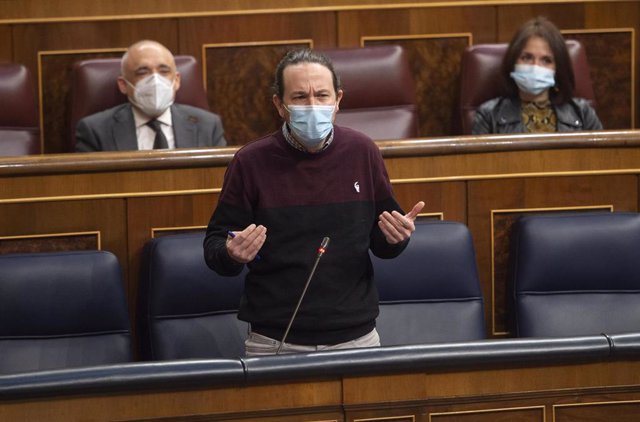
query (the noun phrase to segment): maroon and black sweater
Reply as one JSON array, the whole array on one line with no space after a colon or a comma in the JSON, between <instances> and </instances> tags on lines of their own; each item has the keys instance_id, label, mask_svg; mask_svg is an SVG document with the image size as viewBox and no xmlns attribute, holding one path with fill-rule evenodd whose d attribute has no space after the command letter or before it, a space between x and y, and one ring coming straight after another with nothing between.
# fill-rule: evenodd
<instances>
[{"instance_id":1,"label":"maroon and black sweater","mask_svg":"<svg viewBox=\"0 0 640 422\"><path fill-rule=\"evenodd\" d=\"M391 258L399 255L409 242L389 245L376 224L381 211L401 210L394 198L381 154L371 139L356 131L335 126L333 142L324 151L314 154L299 151L289 145L280 131L248 144L239 150L228 167L217 207L210 221L204 243L206 264L221 275L237 275L243 267L228 256L225 244L228 230L239 231L253 223L267 227L267 239L259 253L261 258L249 264L249 269L239 310L239 318L250 323L253 331L279 340L283 335L317 255L317 250L325 235L331 238L330 244L319 264L287 338L288 342L307 345L336 344L360 337L373 329L378 312L378 294L374 284L369 249L378 257Z\"/></svg>"}]
</instances>

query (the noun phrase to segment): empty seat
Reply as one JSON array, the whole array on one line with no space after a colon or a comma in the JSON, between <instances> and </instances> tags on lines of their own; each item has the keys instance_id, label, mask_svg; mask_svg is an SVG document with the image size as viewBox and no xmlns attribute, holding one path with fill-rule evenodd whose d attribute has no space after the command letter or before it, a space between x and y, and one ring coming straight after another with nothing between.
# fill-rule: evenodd
<instances>
[{"instance_id":1,"label":"empty seat","mask_svg":"<svg viewBox=\"0 0 640 422\"><path fill-rule=\"evenodd\" d=\"M170 235L150 240L144 247L139 295L138 321L141 358L148 360L160 360L198 358L235 358L244 356L244 344L248 331L248 324L237 320L237 312L244 285L244 273L235 277L223 277L208 268L204 260L203 242L204 232Z\"/></svg>"},{"instance_id":2,"label":"empty seat","mask_svg":"<svg viewBox=\"0 0 640 422\"><path fill-rule=\"evenodd\" d=\"M28 69L24 65L9 63L0 63L0 114L0 156L11 156L33 154L41 153L39 123L34 81Z\"/></svg>"},{"instance_id":3,"label":"empty seat","mask_svg":"<svg viewBox=\"0 0 640 422\"><path fill-rule=\"evenodd\" d=\"M590 213L581 214L549 215L533 215L521 218L514 226L511 246L509 279L514 291L515 329L517 335L523 337L545 337L607 334L640 331L640 260L637 255L640 248L640 215L633 213Z\"/></svg>"},{"instance_id":4,"label":"empty seat","mask_svg":"<svg viewBox=\"0 0 640 422\"><path fill-rule=\"evenodd\" d=\"M116 80L120 75L121 61L118 57L111 59L93 59L76 62L73 67L72 72L70 92L71 92L68 152L75 151L75 132L78 121L84 117L116 106L127 101L127 97L119 91ZM175 102L209 110L207 96L204 89L201 69L194 57L190 56L175 56L176 67L181 76L180 88L176 93Z\"/></svg>"},{"instance_id":5,"label":"empty seat","mask_svg":"<svg viewBox=\"0 0 640 422\"><path fill-rule=\"evenodd\" d=\"M382 345L396 345L477 340L486 338L482 295L478 278L474 247L469 229L461 223L436 221L432 222L418 222L407 249L398 257L388 260L372 257L375 281L378 287L380 298L380 314L376 322Z\"/></svg>"},{"instance_id":6,"label":"empty seat","mask_svg":"<svg viewBox=\"0 0 640 422\"><path fill-rule=\"evenodd\" d=\"M415 86L407 55L403 48L397 45L382 45L369 47L321 50L333 63L335 71L340 77L344 94L339 111L336 116L336 124L352 128L362 132L376 140L413 138L418 136L418 119Z\"/></svg>"},{"instance_id":7,"label":"empty seat","mask_svg":"<svg viewBox=\"0 0 640 422\"><path fill-rule=\"evenodd\" d=\"M102 251L79 251L74 252L13 254L0 255L0 373L4 374L33 371L130 362L132 358L132 345L128 315L120 265L113 254Z\"/></svg>"},{"instance_id":8,"label":"empty seat","mask_svg":"<svg viewBox=\"0 0 640 422\"><path fill-rule=\"evenodd\" d=\"M479 44L467 48L463 54L461 64L461 76L460 101L458 111L459 115L457 124L462 134L471 134L476 110L484 102L502 95L502 88L501 67L503 58L509 45L505 44ZM575 40L567 40L566 43L573 68L575 79L574 96L587 99L591 105L595 107L595 97L590 76L590 71L585 49L581 43Z\"/></svg>"}]
</instances>

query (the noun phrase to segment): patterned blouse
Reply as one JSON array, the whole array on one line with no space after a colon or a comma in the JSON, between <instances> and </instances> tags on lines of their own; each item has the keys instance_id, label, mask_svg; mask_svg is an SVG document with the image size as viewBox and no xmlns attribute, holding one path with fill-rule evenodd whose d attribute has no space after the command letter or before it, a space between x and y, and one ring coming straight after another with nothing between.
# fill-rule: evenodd
<instances>
[{"instance_id":1,"label":"patterned blouse","mask_svg":"<svg viewBox=\"0 0 640 422\"><path fill-rule=\"evenodd\" d=\"M557 118L554 108L548 100L543 102L522 102L521 114L524 128L526 132L532 133L557 132Z\"/></svg>"}]
</instances>

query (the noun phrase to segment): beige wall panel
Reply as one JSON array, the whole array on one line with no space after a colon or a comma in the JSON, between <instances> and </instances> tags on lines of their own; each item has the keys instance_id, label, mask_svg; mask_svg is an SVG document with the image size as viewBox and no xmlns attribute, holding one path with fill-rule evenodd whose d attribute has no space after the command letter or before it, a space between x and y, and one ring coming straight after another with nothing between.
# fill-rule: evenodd
<instances>
[{"instance_id":1,"label":"beige wall panel","mask_svg":"<svg viewBox=\"0 0 640 422\"><path fill-rule=\"evenodd\" d=\"M502 336L508 332L508 321L511 317L507 311L505 268L492 269L496 261L492 250L508 251L509 232L510 226L501 221L498 232L492 232L492 212L511 210L522 212L526 210L545 212L575 208L579 211L585 207L612 207L614 211L636 211L638 202L638 181L635 175L621 176L591 176L548 178L521 178L502 180L468 181L469 203L468 225L474 236L481 286L485 300L485 310L489 335ZM505 266L508 261L508 257L500 256L498 262ZM503 276L500 280L494 280L494 272ZM491 242L502 242L494 246Z\"/></svg>"}]
</instances>

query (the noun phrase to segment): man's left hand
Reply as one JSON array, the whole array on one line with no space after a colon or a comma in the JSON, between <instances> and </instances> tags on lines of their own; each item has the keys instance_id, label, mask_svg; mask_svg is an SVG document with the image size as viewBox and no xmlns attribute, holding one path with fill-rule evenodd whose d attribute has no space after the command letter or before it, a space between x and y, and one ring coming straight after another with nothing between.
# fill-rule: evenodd
<instances>
[{"instance_id":1,"label":"man's left hand","mask_svg":"<svg viewBox=\"0 0 640 422\"><path fill-rule=\"evenodd\" d=\"M422 201L417 202L408 214L403 215L396 211L389 212L385 210L379 217L378 224L388 243L393 244L401 243L410 237L412 232L415 231L415 226L414 222L418 214L426 204Z\"/></svg>"}]
</instances>

